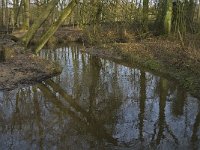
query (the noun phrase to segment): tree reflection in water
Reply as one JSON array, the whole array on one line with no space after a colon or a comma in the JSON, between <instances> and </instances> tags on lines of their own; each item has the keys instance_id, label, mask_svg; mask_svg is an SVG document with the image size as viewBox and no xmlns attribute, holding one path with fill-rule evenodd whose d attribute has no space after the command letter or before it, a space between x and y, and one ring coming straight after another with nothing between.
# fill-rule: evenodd
<instances>
[{"instance_id":1,"label":"tree reflection in water","mask_svg":"<svg viewBox=\"0 0 200 150\"><path fill-rule=\"evenodd\" d=\"M153 149L158 148L179 149L183 148L188 149L199 149L200 134L200 103L198 99L192 97L188 94L177 84L164 78L136 68L130 63L123 63L107 60L93 56L80 52L77 46L73 47L59 48L53 51L42 51L41 56L59 62L63 67L63 71L61 75L36 85L10 91L0 91L0 149L40 149L106 149L130 148L141 149L149 148Z\"/></svg>"}]
</instances>

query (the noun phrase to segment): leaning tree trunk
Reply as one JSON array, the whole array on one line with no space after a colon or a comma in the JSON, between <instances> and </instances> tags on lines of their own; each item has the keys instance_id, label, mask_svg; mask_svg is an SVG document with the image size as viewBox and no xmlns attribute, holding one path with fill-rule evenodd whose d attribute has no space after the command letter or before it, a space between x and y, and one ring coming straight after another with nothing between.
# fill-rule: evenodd
<instances>
[{"instance_id":1,"label":"leaning tree trunk","mask_svg":"<svg viewBox=\"0 0 200 150\"><path fill-rule=\"evenodd\" d=\"M65 20L71 13L74 8L75 7L77 3L76 0L72 0L64 10L62 11L60 16L57 21L53 23L43 36L41 38L39 41L39 43L38 43L36 48L35 49L35 53L38 53L47 42L51 36L55 33L58 28Z\"/></svg>"},{"instance_id":2,"label":"leaning tree trunk","mask_svg":"<svg viewBox=\"0 0 200 150\"><path fill-rule=\"evenodd\" d=\"M22 42L26 45L24 46L28 46L28 45L36 33L37 31L42 25L45 21L49 15L53 10L56 5L59 1L60 0L53 0L47 4L47 6L41 8L40 13L41 11L41 14L31 27L28 31L22 38L22 40L21 38Z\"/></svg>"}]
</instances>

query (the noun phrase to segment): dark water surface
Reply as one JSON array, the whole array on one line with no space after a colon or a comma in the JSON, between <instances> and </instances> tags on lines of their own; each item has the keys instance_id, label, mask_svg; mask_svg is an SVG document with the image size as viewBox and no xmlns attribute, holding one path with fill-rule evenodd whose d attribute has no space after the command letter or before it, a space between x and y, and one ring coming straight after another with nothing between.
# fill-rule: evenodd
<instances>
[{"instance_id":1,"label":"dark water surface","mask_svg":"<svg viewBox=\"0 0 200 150\"><path fill-rule=\"evenodd\" d=\"M41 53L42 57L58 61L63 67L63 71L61 75L36 85L7 92L0 92L0 150L9 149L24 150L33 149L70 149L74 150L81 149L180 149L200 149L200 101L193 97L174 82L137 68L131 68L112 61L96 57L85 53L81 53L77 47L65 47L50 51L44 51Z\"/></svg>"}]
</instances>

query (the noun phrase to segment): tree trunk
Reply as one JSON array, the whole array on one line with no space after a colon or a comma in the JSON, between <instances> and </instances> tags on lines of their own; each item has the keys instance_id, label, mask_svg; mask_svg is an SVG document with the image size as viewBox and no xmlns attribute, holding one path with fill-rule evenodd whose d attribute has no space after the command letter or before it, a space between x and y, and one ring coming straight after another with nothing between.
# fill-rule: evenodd
<instances>
[{"instance_id":1,"label":"tree trunk","mask_svg":"<svg viewBox=\"0 0 200 150\"><path fill-rule=\"evenodd\" d=\"M195 10L195 4L194 0L189 0L187 11L187 16L188 16L187 20L189 24L193 23L194 16Z\"/></svg>"},{"instance_id":2,"label":"tree trunk","mask_svg":"<svg viewBox=\"0 0 200 150\"><path fill-rule=\"evenodd\" d=\"M46 5L46 6L41 8L40 10L41 14L31 27L26 34L22 37L22 42L26 45L24 46L28 46L28 45L36 33L37 31L42 25L45 21L49 15L53 10L56 5L59 1L60 0L53 0Z\"/></svg>"},{"instance_id":3,"label":"tree trunk","mask_svg":"<svg viewBox=\"0 0 200 150\"><path fill-rule=\"evenodd\" d=\"M197 16L198 20L199 25L200 23L200 0L199 0L198 13L198 18Z\"/></svg>"},{"instance_id":4,"label":"tree trunk","mask_svg":"<svg viewBox=\"0 0 200 150\"><path fill-rule=\"evenodd\" d=\"M23 4L23 0L20 1L20 5L19 2L19 0L17 0L17 4L16 15L15 13L16 17L15 19L17 20L15 20L16 24L16 27L19 27L20 25L21 19L20 21L21 17L20 12L22 10ZM18 5L19 5L19 6L18 7Z\"/></svg>"},{"instance_id":5,"label":"tree trunk","mask_svg":"<svg viewBox=\"0 0 200 150\"><path fill-rule=\"evenodd\" d=\"M18 0L13 0L13 5L14 17L13 15L14 19L13 17L14 23L14 27L18 27L18 20L17 22L18 18L17 20L18 16L19 2Z\"/></svg>"},{"instance_id":6,"label":"tree trunk","mask_svg":"<svg viewBox=\"0 0 200 150\"><path fill-rule=\"evenodd\" d=\"M23 0L24 8L24 17L23 28L24 30L28 30L29 28L30 13L29 10L30 5L30 1L28 0Z\"/></svg>"},{"instance_id":7,"label":"tree trunk","mask_svg":"<svg viewBox=\"0 0 200 150\"><path fill-rule=\"evenodd\" d=\"M166 13L164 19L164 30L166 34L169 34L171 31L172 17L172 0L167 0L166 9Z\"/></svg>"},{"instance_id":8,"label":"tree trunk","mask_svg":"<svg viewBox=\"0 0 200 150\"><path fill-rule=\"evenodd\" d=\"M2 10L1 15L2 19L1 17L1 26L4 26L5 20L5 1L3 0L1 2L1 10Z\"/></svg>"},{"instance_id":9,"label":"tree trunk","mask_svg":"<svg viewBox=\"0 0 200 150\"><path fill-rule=\"evenodd\" d=\"M38 53L47 42L51 36L55 33L58 28L65 20L71 13L74 8L75 7L77 3L76 0L72 0L64 10L62 11L60 16L57 21L50 26L50 27L46 32L41 38L39 41L39 43L38 43L36 48L35 49L35 53Z\"/></svg>"},{"instance_id":10,"label":"tree trunk","mask_svg":"<svg viewBox=\"0 0 200 150\"><path fill-rule=\"evenodd\" d=\"M143 0L143 26L144 32L147 32L148 30L148 8L149 0Z\"/></svg>"},{"instance_id":11,"label":"tree trunk","mask_svg":"<svg viewBox=\"0 0 200 150\"><path fill-rule=\"evenodd\" d=\"M8 4L8 0L5 0L5 23L7 31L7 35L8 34L9 22L9 11Z\"/></svg>"},{"instance_id":12,"label":"tree trunk","mask_svg":"<svg viewBox=\"0 0 200 150\"><path fill-rule=\"evenodd\" d=\"M199 0L198 13L198 22L200 25L200 0Z\"/></svg>"}]
</instances>

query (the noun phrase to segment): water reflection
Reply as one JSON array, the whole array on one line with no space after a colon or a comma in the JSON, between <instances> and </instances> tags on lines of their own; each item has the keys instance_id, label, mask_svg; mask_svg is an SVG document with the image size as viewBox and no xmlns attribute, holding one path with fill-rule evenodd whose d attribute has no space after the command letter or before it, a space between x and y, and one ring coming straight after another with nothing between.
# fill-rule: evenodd
<instances>
[{"instance_id":1,"label":"water reflection","mask_svg":"<svg viewBox=\"0 0 200 150\"><path fill-rule=\"evenodd\" d=\"M198 99L192 97L179 86L172 82L162 77L156 76L148 72L135 68L127 67L118 63L93 56L80 52L76 46L72 47L59 48L53 51L43 51L40 56L57 61L63 66L63 71L61 75L33 86L9 91L0 92L0 149L100 149L133 149L198 149L200 146L200 103Z\"/></svg>"}]
</instances>

